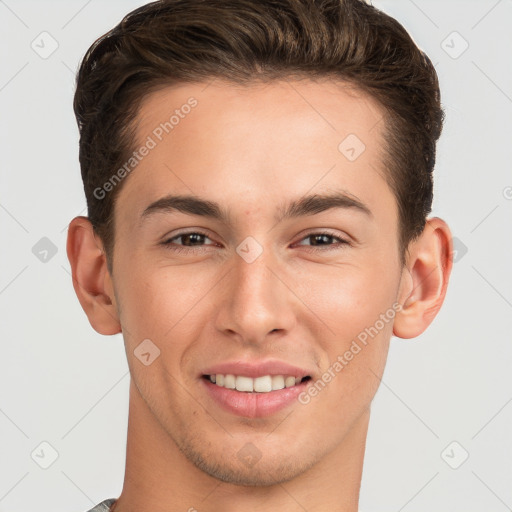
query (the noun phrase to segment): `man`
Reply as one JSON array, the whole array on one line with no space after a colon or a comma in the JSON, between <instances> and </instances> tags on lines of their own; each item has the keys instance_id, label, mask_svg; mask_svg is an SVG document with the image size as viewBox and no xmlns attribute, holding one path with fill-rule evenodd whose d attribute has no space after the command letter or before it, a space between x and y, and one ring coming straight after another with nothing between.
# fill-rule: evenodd
<instances>
[{"instance_id":1,"label":"man","mask_svg":"<svg viewBox=\"0 0 512 512\"><path fill-rule=\"evenodd\" d=\"M370 405L383 373L391 335L409 339L422 333L434 319L444 300L452 264L450 231L443 219L427 218L432 204L432 172L443 119L436 70L399 23L361 0L211 0L170 0L148 4L127 15L120 24L93 44L79 69L74 106L80 130L80 160L89 216L72 219L68 235L68 251L76 294L94 329L108 336L122 331L131 375L125 481L120 498L102 501L93 511L146 512L255 510L357 512Z\"/></svg>"}]
</instances>

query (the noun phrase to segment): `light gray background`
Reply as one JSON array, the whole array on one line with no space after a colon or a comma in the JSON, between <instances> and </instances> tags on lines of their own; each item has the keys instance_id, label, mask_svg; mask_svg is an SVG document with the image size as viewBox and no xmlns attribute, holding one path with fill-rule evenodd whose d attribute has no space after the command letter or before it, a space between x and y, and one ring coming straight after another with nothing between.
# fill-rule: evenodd
<instances>
[{"instance_id":1,"label":"light gray background","mask_svg":"<svg viewBox=\"0 0 512 512\"><path fill-rule=\"evenodd\" d=\"M398 19L437 65L447 119L438 149L434 212L449 222L459 248L445 305L431 327L416 340L392 340L387 368L373 405L359 508L364 512L503 511L512 509L512 348L511 343L512 303L512 65L512 0L467 1L383 0L373 3ZM0 291L2 342L0 369L0 511L83 512L103 499L120 495L124 472L129 375L121 336L103 337L92 330L73 292L65 250L67 224L73 216L86 213L78 162L78 135L72 108L75 69L90 44L142 1L50 1L0 0L0 141L0 220L2 232ZM52 37L59 47L45 59L31 48L32 41L40 53L52 50ZM53 256L48 241L39 242L46 236L58 251Z\"/></svg>"}]
</instances>

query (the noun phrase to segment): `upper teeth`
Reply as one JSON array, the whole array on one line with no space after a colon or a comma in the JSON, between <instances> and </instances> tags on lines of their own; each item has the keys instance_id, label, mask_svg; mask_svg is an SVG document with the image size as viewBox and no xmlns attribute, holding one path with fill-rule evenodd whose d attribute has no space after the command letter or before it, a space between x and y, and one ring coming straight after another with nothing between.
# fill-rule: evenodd
<instances>
[{"instance_id":1,"label":"upper teeth","mask_svg":"<svg viewBox=\"0 0 512 512\"><path fill-rule=\"evenodd\" d=\"M301 382L302 378L293 376L273 375L274 376L267 375L255 378L252 378L244 376L236 376L232 374L216 374L209 376L211 382L219 386L245 392L268 392L282 389L286 387L290 387Z\"/></svg>"}]
</instances>

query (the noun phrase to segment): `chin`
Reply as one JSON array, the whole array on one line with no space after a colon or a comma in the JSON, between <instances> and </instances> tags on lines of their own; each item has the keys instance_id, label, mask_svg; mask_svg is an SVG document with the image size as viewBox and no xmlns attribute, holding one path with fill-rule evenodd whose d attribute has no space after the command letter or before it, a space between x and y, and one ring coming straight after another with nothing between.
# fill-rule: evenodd
<instances>
[{"instance_id":1,"label":"chin","mask_svg":"<svg viewBox=\"0 0 512 512\"><path fill-rule=\"evenodd\" d=\"M199 469L210 476L223 482L239 486L262 487L281 484L296 478L315 464L314 460L307 461L303 459L295 460L288 454L276 453L269 456L262 453L251 443L247 443L242 449L230 456L226 456L226 451L221 450L217 453L211 453L206 450L201 451L189 443L179 447L183 454ZM296 458L299 451L295 446L291 452Z\"/></svg>"}]
</instances>

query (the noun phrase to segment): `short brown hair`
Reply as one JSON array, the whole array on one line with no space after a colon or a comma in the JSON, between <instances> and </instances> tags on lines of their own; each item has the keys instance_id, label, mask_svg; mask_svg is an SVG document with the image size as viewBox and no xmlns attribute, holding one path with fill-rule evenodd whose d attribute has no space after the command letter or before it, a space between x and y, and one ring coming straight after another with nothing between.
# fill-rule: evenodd
<instances>
[{"instance_id":1,"label":"short brown hair","mask_svg":"<svg viewBox=\"0 0 512 512\"><path fill-rule=\"evenodd\" d=\"M397 199L399 215L399 239L402 261L408 244L423 231L433 200L433 172L437 141L441 133L444 116L436 71L426 54L418 48L402 25L394 19L362 0L160 0L143 6L129 13L118 25L95 41L84 57L78 72L74 108L80 132L79 156L90 222L104 243L109 269L112 269L114 241L114 201L123 183L101 198L95 193L129 157L135 143L134 123L142 100L161 86L221 78L239 84L293 77L334 78L351 84L375 98L385 111L384 124L386 178Z\"/></svg>"}]
</instances>

